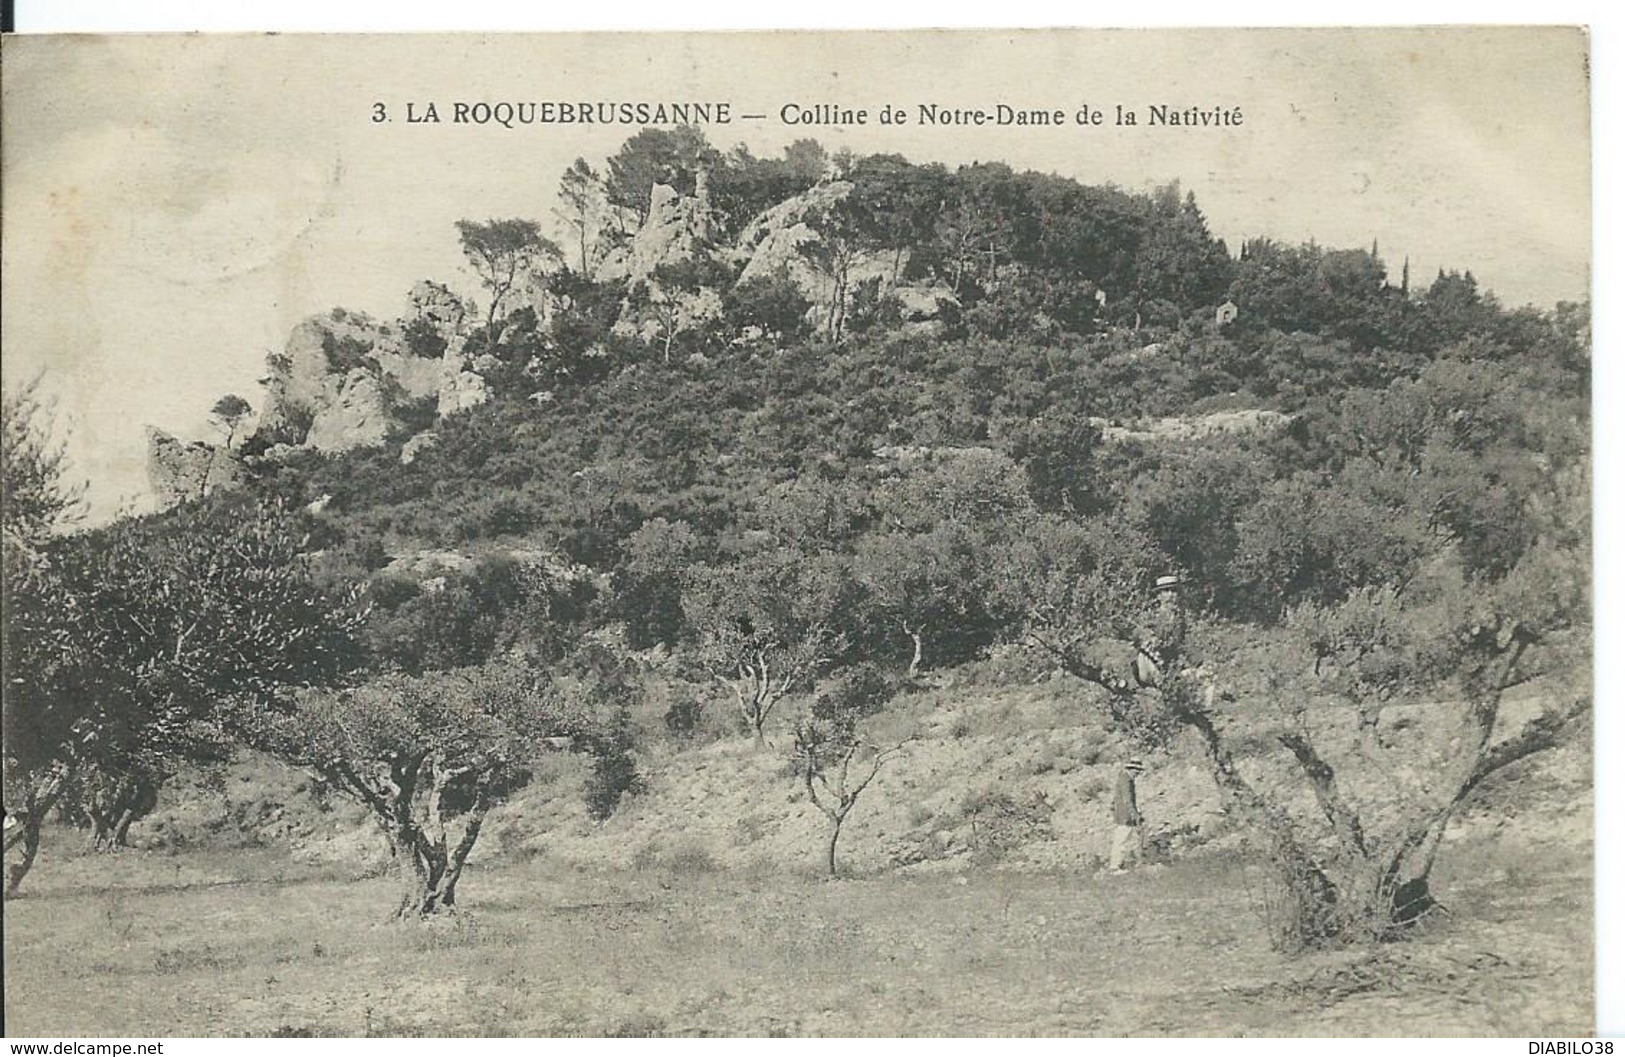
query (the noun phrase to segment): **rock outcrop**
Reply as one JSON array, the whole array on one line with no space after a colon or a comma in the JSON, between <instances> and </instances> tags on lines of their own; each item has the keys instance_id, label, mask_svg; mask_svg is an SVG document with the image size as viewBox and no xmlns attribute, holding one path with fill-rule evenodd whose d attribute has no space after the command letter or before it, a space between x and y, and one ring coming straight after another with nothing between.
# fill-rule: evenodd
<instances>
[{"instance_id":1,"label":"rock outcrop","mask_svg":"<svg viewBox=\"0 0 1625 1057\"><path fill-rule=\"evenodd\" d=\"M346 423L380 419L386 413L380 387L374 384L369 392L357 392L353 380L358 373L382 376L385 370L378 354L387 350L400 356L399 338L391 346L387 332L368 317L337 311L307 319L295 326L281 354L269 357L269 374L262 381L266 393L265 408L256 436L263 441L335 451L377 442L372 429L353 438L343 435Z\"/></svg>"},{"instance_id":2,"label":"rock outcrop","mask_svg":"<svg viewBox=\"0 0 1625 1057\"><path fill-rule=\"evenodd\" d=\"M807 248L822 239L814 225L850 195L854 185L844 181L823 182L764 211L742 231L734 246L734 256L745 263L738 279L741 283L773 276L782 268L787 269L804 294L816 302L815 296L828 282L806 262Z\"/></svg>"},{"instance_id":3,"label":"rock outcrop","mask_svg":"<svg viewBox=\"0 0 1625 1057\"><path fill-rule=\"evenodd\" d=\"M486 383L465 345L470 306L441 284L423 280L411 288L408 317L390 324L339 309L303 320L293 328L282 352L268 356L262 411L253 433L237 446L251 453L244 455L202 442L185 442L155 429L149 432L148 475L161 507L192 499L245 478L248 464L281 462L306 449L330 454L381 444L406 421L420 421L429 403L440 416L469 409L489 398Z\"/></svg>"},{"instance_id":4,"label":"rock outcrop","mask_svg":"<svg viewBox=\"0 0 1625 1057\"><path fill-rule=\"evenodd\" d=\"M951 288L943 284L925 285L898 284L888 291L898 301L905 333L933 333L943 328L940 318L944 304L957 307L959 303Z\"/></svg>"},{"instance_id":5,"label":"rock outcrop","mask_svg":"<svg viewBox=\"0 0 1625 1057\"><path fill-rule=\"evenodd\" d=\"M664 183L652 186L648 216L626 245L612 252L597 266L593 277L600 282L621 282L629 288L654 275L661 266L692 260L701 254L716 253L739 268L738 283L786 274L811 305L809 319L828 320L837 282L830 271L817 265L827 219L853 191L852 183L838 180L825 181L768 209L750 222L731 246L717 246L711 242L711 210L703 179L696 179L696 195L686 198ZM898 298L906 326L916 329L936 327L940 302L953 300L952 292L942 286L916 286L898 281L908 265L908 253L891 249L863 250L850 253L843 262L846 310L863 284L878 285L882 292ZM633 329L638 322L623 313L622 326ZM442 411L459 409L450 402Z\"/></svg>"},{"instance_id":6,"label":"rock outcrop","mask_svg":"<svg viewBox=\"0 0 1625 1057\"><path fill-rule=\"evenodd\" d=\"M1184 441L1221 435L1266 435L1283 430L1295 420L1296 415L1268 409L1238 409L1191 416L1173 416L1119 424L1105 418L1091 417L1090 424L1100 428L1104 439L1115 442L1131 441L1145 443Z\"/></svg>"},{"instance_id":7,"label":"rock outcrop","mask_svg":"<svg viewBox=\"0 0 1625 1057\"><path fill-rule=\"evenodd\" d=\"M812 315L823 317L834 299L835 279L811 262L820 255L823 222L853 191L852 183L837 180L821 183L764 211L744 229L729 253L742 266L738 281L742 283L786 273L801 293L813 306ZM930 324L938 318L940 301L954 301L952 291L942 285L918 286L898 281L908 266L908 252L882 249L853 251L845 262L847 308L857 289L866 282L875 281L883 292L898 299L907 325Z\"/></svg>"},{"instance_id":8,"label":"rock outcrop","mask_svg":"<svg viewBox=\"0 0 1625 1057\"><path fill-rule=\"evenodd\" d=\"M483 375L467 369L461 356L452 357L448 349L448 358L443 367L441 383L437 392L437 413L442 417L479 406L489 400L489 391Z\"/></svg>"},{"instance_id":9,"label":"rock outcrop","mask_svg":"<svg viewBox=\"0 0 1625 1057\"><path fill-rule=\"evenodd\" d=\"M199 441L184 441L154 427L147 427L147 466L149 479L160 508L200 499L219 489L232 487L243 479L243 467L226 448Z\"/></svg>"},{"instance_id":10,"label":"rock outcrop","mask_svg":"<svg viewBox=\"0 0 1625 1057\"><path fill-rule=\"evenodd\" d=\"M710 223L710 205L704 193L689 197L680 196L672 187L656 183L652 189L648 216L627 246L613 250L595 269L594 278L601 282L624 281L629 285L649 278L660 265L692 259L705 242Z\"/></svg>"},{"instance_id":11,"label":"rock outcrop","mask_svg":"<svg viewBox=\"0 0 1625 1057\"><path fill-rule=\"evenodd\" d=\"M402 465L411 465L422 452L437 446L439 439L438 433L430 432L425 432L412 437L403 443L399 459Z\"/></svg>"},{"instance_id":12,"label":"rock outcrop","mask_svg":"<svg viewBox=\"0 0 1625 1057\"><path fill-rule=\"evenodd\" d=\"M443 416L466 410L484 403L490 396L483 376L471 361L466 345L466 327L474 315L472 306L458 298L444 285L426 280L414 285L409 297L414 320L431 327L443 344L443 351L434 372L437 415Z\"/></svg>"},{"instance_id":13,"label":"rock outcrop","mask_svg":"<svg viewBox=\"0 0 1625 1057\"><path fill-rule=\"evenodd\" d=\"M309 447L321 452L337 452L382 444L388 433L392 420L379 375L362 366L347 373L334 395L324 400L314 417L305 443Z\"/></svg>"},{"instance_id":14,"label":"rock outcrop","mask_svg":"<svg viewBox=\"0 0 1625 1057\"><path fill-rule=\"evenodd\" d=\"M463 332L465 320L472 314L471 307L444 285L430 280L421 280L413 286L409 294L409 301L412 319L423 321L433 328L449 344Z\"/></svg>"},{"instance_id":15,"label":"rock outcrop","mask_svg":"<svg viewBox=\"0 0 1625 1057\"><path fill-rule=\"evenodd\" d=\"M268 443L332 453L381 444L397 422L396 410L406 404L432 400L439 415L475 407L488 397L483 377L470 363L465 344L469 307L442 284L425 281L416 284L409 295L410 317L396 324L380 323L366 316L337 310L305 320L295 327L282 354L272 356L265 386L267 407L256 436ZM438 355L422 355L425 345Z\"/></svg>"}]
</instances>

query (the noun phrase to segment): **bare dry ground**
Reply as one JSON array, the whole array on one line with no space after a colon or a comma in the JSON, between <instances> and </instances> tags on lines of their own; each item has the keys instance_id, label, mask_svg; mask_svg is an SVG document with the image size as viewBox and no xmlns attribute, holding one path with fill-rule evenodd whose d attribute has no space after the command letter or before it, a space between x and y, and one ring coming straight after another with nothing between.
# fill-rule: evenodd
<instances>
[{"instance_id":1,"label":"bare dry ground","mask_svg":"<svg viewBox=\"0 0 1625 1057\"><path fill-rule=\"evenodd\" d=\"M1351 1035L1574 1035L1592 1026L1591 860L1570 836L1542 841L1476 830L1453 840L1437 877L1451 914L1408 943L1289 957L1268 950L1262 920L1263 873L1235 853L1212 852L1122 878L1063 871L880 872L826 883L807 871L720 869L704 860L615 869L571 867L550 856L488 864L470 872L458 918L416 927L379 924L392 892L388 878L352 879L333 867L296 866L283 852L128 852L116 858L47 856L5 915L6 1032L16 1035Z\"/></svg>"},{"instance_id":2,"label":"bare dry ground","mask_svg":"<svg viewBox=\"0 0 1625 1057\"><path fill-rule=\"evenodd\" d=\"M382 923L394 893L375 828L342 802L320 803L304 778L261 759L235 764L215 789L169 788L159 814L138 827L140 848L112 856L84 854L79 834L54 832L21 897L5 904L5 1029L12 1035L1453 1035L1574 1036L1592 1028L1591 755L1578 740L1508 771L1452 826L1434 881L1450 911L1409 942L1288 957L1267 946L1268 878L1197 765L1182 756L1159 757L1142 785L1151 824L1195 827L1166 851L1172 862L1125 877L1100 876L1119 744L1079 722L1065 683L916 693L887 715L911 746L858 806L841 845L848 878L826 883L816 873L823 824L785 774L783 752L756 752L737 738L660 750L640 761L648 786L602 824L586 818L579 791L586 761L559 756L487 826L461 891L457 919L407 927Z\"/></svg>"}]
</instances>

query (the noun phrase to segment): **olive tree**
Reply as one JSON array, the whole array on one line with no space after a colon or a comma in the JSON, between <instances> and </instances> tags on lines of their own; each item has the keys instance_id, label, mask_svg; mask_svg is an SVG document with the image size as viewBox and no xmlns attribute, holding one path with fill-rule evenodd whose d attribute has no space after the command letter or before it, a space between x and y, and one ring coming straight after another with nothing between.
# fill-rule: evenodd
<instances>
[{"instance_id":1,"label":"olive tree","mask_svg":"<svg viewBox=\"0 0 1625 1057\"><path fill-rule=\"evenodd\" d=\"M463 869L492 807L527 782L546 738L582 738L592 727L586 711L547 677L519 664L495 663L486 666L413 675L386 674L342 690L305 690L290 695L279 707L258 710L242 719L254 745L318 775L333 788L365 806L389 842L401 888L391 916L403 921L454 910Z\"/></svg>"},{"instance_id":2,"label":"olive tree","mask_svg":"<svg viewBox=\"0 0 1625 1057\"><path fill-rule=\"evenodd\" d=\"M235 500L203 506L186 506L156 517L126 520L60 541L26 574L8 578L6 732L8 802L25 805L5 841L25 844L24 856L11 870L13 891L32 862L44 813L67 790L89 791L116 833L183 760L218 757L233 738L226 702L265 702L291 686L329 686L361 661L355 637L362 615L352 599L318 584L308 563L308 537L299 516L277 504Z\"/></svg>"},{"instance_id":3,"label":"olive tree","mask_svg":"<svg viewBox=\"0 0 1625 1057\"><path fill-rule=\"evenodd\" d=\"M37 553L53 535L77 522L83 511L82 487L69 484L67 458L63 441L53 437L52 409L39 393L41 379L37 378L0 396L0 521L6 545Z\"/></svg>"},{"instance_id":4,"label":"olive tree","mask_svg":"<svg viewBox=\"0 0 1625 1057\"><path fill-rule=\"evenodd\" d=\"M854 545L853 575L864 590L863 604L868 615L889 637L901 632L911 646L908 674L912 680L928 661L941 666L960 662L994 639L1000 618L988 577L987 558L1013 530L1036 516L1017 465L1000 452L975 448L911 453L894 459L864 498L873 527Z\"/></svg>"},{"instance_id":5,"label":"olive tree","mask_svg":"<svg viewBox=\"0 0 1625 1057\"><path fill-rule=\"evenodd\" d=\"M883 746L864 739L858 730L861 719L882 707L892 688L878 669L865 665L847 673L830 692L823 694L796 724L792 749L792 764L810 802L825 816L829 826L823 861L829 877L837 876L837 848L844 823L860 797L871 785L885 764L902 752L903 744Z\"/></svg>"},{"instance_id":6,"label":"olive tree","mask_svg":"<svg viewBox=\"0 0 1625 1057\"><path fill-rule=\"evenodd\" d=\"M84 738L83 694L94 657L74 631L79 615L77 600L66 588L54 553L60 545L58 533L76 520L81 508L79 491L67 483L67 461L62 443L54 437L49 407L40 399L37 380L4 394L0 412L0 582L3 587L4 674L3 717L5 824L4 848L8 853L20 846L20 859L11 866L7 892L14 893L37 855L42 819L56 805L72 775L61 749Z\"/></svg>"},{"instance_id":7,"label":"olive tree","mask_svg":"<svg viewBox=\"0 0 1625 1057\"><path fill-rule=\"evenodd\" d=\"M1315 876L1288 887L1282 926L1289 940L1385 939L1424 916L1437 905L1429 881L1447 825L1484 782L1532 754L1555 746L1591 704L1585 690L1553 688L1533 714L1513 721L1504 708L1507 692L1542 675L1562 675L1576 666L1572 644L1563 642L1586 603L1587 577L1583 562L1549 552L1532 554L1502 581L1456 589L1421 603L1389 588L1364 589L1335 606L1305 605L1289 615L1278 648L1259 660L1264 689L1276 705L1275 741L1285 750L1297 787L1310 789L1320 817L1297 822L1313 843Z\"/></svg>"},{"instance_id":8,"label":"olive tree","mask_svg":"<svg viewBox=\"0 0 1625 1057\"><path fill-rule=\"evenodd\" d=\"M1590 705L1588 693L1555 694L1522 723L1510 722L1502 707L1506 692L1544 672L1572 671L1576 637L1581 654L1588 579L1584 554L1571 531L1545 532L1504 576L1474 575L1444 550L1424 577L1357 587L1341 600L1302 602L1278 624L1238 624L1184 605L1175 586L1157 590L1158 554L1122 525L1040 519L1004 554L999 581L1022 600L1028 639L1069 672L1102 691L1100 700L1117 724L1147 747L1163 746L1184 732L1198 743L1216 782L1261 836L1282 885L1276 939L1286 947L1387 938L1419 921L1436 903L1428 883L1445 828L1463 804L1496 773L1557 741Z\"/></svg>"},{"instance_id":9,"label":"olive tree","mask_svg":"<svg viewBox=\"0 0 1625 1057\"><path fill-rule=\"evenodd\" d=\"M945 524L923 533L883 532L866 534L859 542L854 559L854 575L867 591L867 605L880 622L906 637L911 647L907 678L915 679L927 657L926 643L956 630L962 634L978 619L984 594L975 535L962 526Z\"/></svg>"},{"instance_id":10,"label":"olive tree","mask_svg":"<svg viewBox=\"0 0 1625 1057\"><path fill-rule=\"evenodd\" d=\"M733 692L741 718L759 746L765 744L764 726L781 699L794 691L810 689L813 680L846 648L846 638L839 625L842 604L850 583L844 564L836 555L805 555L790 551L770 551L741 557L731 562L700 565L690 571L683 593L685 636L691 657L710 675Z\"/></svg>"},{"instance_id":11,"label":"olive tree","mask_svg":"<svg viewBox=\"0 0 1625 1057\"><path fill-rule=\"evenodd\" d=\"M7 540L3 606L5 641L4 743L5 853L19 856L9 865L7 895L15 894L39 852L43 821L68 790L84 757L94 748L97 726L93 703L103 670L94 651L79 630L83 610L45 558L15 549Z\"/></svg>"}]
</instances>

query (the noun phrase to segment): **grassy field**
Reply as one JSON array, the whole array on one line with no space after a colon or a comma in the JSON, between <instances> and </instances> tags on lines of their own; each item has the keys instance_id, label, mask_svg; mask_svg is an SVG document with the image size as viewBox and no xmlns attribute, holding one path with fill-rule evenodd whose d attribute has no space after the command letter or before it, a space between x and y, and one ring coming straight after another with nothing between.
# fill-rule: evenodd
<instances>
[{"instance_id":1,"label":"grassy field","mask_svg":"<svg viewBox=\"0 0 1625 1057\"><path fill-rule=\"evenodd\" d=\"M1437 879L1452 914L1414 942L1289 958L1267 949L1261 915L1261 872L1232 855L1210 855L1125 877L989 871L911 876L894 872L829 882L801 873L711 869L704 863L605 872L566 868L547 858L485 865L465 878L464 910L456 920L409 926L379 924L392 892L388 878L356 880L269 852L46 857L5 914L6 1033L14 1035L1231 1035L1584 1035L1592 1024L1591 859L1565 842L1533 847L1477 836L1452 843Z\"/></svg>"}]
</instances>

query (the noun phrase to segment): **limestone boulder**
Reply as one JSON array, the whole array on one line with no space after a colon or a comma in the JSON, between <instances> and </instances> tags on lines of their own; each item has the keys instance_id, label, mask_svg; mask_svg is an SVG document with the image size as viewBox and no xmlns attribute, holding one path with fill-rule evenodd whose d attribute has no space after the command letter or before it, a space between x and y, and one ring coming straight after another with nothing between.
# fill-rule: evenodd
<instances>
[{"instance_id":1,"label":"limestone boulder","mask_svg":"<svg viewBox=\"0 0 1625 1057\"><path fill-rule=\"evenodd\" d=\"M938 319L943 303L958 305L957 299L949 287L941 284L925 285L897 284L888 292L899 301L904 324L929 322Z\"/></svg>"},{"instance_id":2,"label":"limestone boulder","mask_svg":"<svg viewBox=\"0 0 1625 1057\"><path fill-rule=\"evenodd\" d=\"M812 262L818 257L825 219L852 193L853 184L839 180L822 183L763 212L745 228L730 251L732 259L741 266L738 283L786 274L813 307L812 314L821 317L834 298L834 279ZM936 318L938 297L952 293L936 287L913 288L893 281L905 271L908 261L907 253L884 249L856 251L846 263L846 306L861 285L873 281L886 293L909 296L905 305L911 321L918 322Z\"/></svg>"},{"instance_id":3,"label":"limestone boulder","mask_svg":"<svg viewBox=\"0 0 1625 1057\"><path fill-rule=\"evenodd\" d=\"M379 345L372 356L378 367L378 374L386 386L395 386L400 399L415 400L433 397L438 394L443 372L441 359L425 358L405 353L390 345Z\"/></svg>"},{"instance_id":4,"label":"limestone boulder","mask_svg":"<svg viewBox=\"0 0 1625 1057\"><path fill-rule=\"evenodd\" d=\"M159 508L165 508L184 502L200 499L217 490L235 486L244 479L244 467L226 448L201 441L184 441L160 429L149 427L147 431L147 467L149 479Z\"/></svg>"},{"instance_id":5,"label":"limestone boulder","mask_svg":"<svg viewBox=\"0 0 1625 1057\"><path fill-rule=\"evenodd\" d=\"M449 341L463 332L465 322L472 314L470 306L444 285L430 280L422 280L414 285L409 294L410 318L425 321Z\"/></svg>"},{"instance_id":6,"label":"limestone boulder","mask_svg":"<svg viewBox=\"0 0 1625 1057\"><path fill-rule=\"evenodd\" d=\"M738 281L745 282L758 278L770 278L782 268L787 269L804 293L827 282L814 273L805 260L807 247L821 239L814 224L852 193L853 184L843 181L830 181L785 200L762 213L742 231L733 248L735 258L744 263Z\"/></svg>"},{"instance_id":7,"label":"limestone boulder","mask_svg":"<svg viewBox=\"0 0 1625 1057\"><path fill-rule=\"evenodd\" d=\"M366 368L359 367L350 371L338 388L336 396L323 401L314 414L306 441L307 446L324 453L333 453L382 444L393 421L378 377Z\"/></svg>"},{"instance_id":8,"label":"limestone boulder","mask_svg":"<svg viewBox=\"0 0 1625 1057\"><path fill-rule=\"evenodd\" d=\"M489 399L489 389L484 377L475 371L463 369L459 365L451 367L443 373L437 395L437 412L442 417L467 410L481 405Z\"/></svg>"},{"instance_id":9,"label":"limestone boulder","mask_svg":"<svg viewBox=\"0 0 1625 1057\"><path fill-rule=\"evenodd\" d=\"M431 432L425 432L409 438L402 446L400 457L401 465L411 465L423 451L428 450L436 446L440 440L438 434Z\"/></svg>"},{"instance_id":10,"label":"limestone boulder","mask_svg":"<svg viewBox=\"0 0 1625 1057\"><path fill-rule=\"evenodd\" d=\"M655 184L652 189L648 216L628 244L608 254L595 270L595 277L599 282L624 281L629 285L649 278L660 265L690 260L703 244L708 225L709 205L702 197L683 197L668 185Z\"/></svg>"},{"instance_id":11,"label":"limestone boulder","mask_svg":"<svg viewBox=\"0 0 1625 1057\"><path fill-rule=\"evenodd\" d=\"M263 382L265 408L255 435L264 445L304 447L331 453L379 444L391 428L394 408L408 402L438 399L445 382L447 358L457 360L460 341L455 332L461 317L454 297L444 287L420 283L413 296L414 306L437 326L446 326L455 341L440 358L418 356L407 344L404 323L381 323L365 315L337 310L301 321L292 331L282 353L271 356Z\"/></svg>"}]
</instances>

